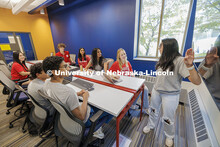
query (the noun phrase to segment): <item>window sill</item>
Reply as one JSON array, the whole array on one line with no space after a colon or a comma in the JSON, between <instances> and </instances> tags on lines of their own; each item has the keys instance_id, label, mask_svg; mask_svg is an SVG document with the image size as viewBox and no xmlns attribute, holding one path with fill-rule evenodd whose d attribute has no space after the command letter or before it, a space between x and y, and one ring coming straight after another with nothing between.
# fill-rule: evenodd
<instances>
[{"instance_id":1,"label":"window sill","mask_svg":"<svg viewBox=\"0 0 220 147\"><path fill-rule=\"evenodd\" d=\"M156 62L160 60L157 58L150 58L138 57L134 57L133 60L147 61L155 61Z\"/></svg>"}]
</instances>

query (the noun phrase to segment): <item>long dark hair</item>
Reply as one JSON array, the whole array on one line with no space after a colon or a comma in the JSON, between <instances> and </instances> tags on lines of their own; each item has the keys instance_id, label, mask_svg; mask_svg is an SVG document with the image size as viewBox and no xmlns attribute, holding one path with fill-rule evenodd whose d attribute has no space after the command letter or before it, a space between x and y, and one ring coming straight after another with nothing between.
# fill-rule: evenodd
<instances>
[{"instance_id":1,"label":"long dark hair","mask_svg":"<svg viewBox=\"0 0 220 147\"><path fill-rule=\"evenodd\" d=\"M179 52L179 48L177 40L173 38L167 38L162 40L163 47L163 51L161 56L159 60L156 65L156 69L158 69L160 67L164 71L168 69L171 71L173 71L175 67L174 66L173 60L177 57L182 55Z\"/></svg>"},{"instance_id":2,"label":"long dark hair","mask_svg":"<svg viewBox=\"0 0 220 147\"><path fill-rule=\"evenodd\" d=\"M78 57L80 60L81 62L82 60L82 56L80 52L81 49L85 50L84 51L84 55L83 56L84 60L86 60L86 56L85 49L84 48L80 48L78 53Z\"/></svg>"},{"instance_id":3,"label":"long dark hair","mask_svg":"<svg viewBox=\"0 0 220 147\"><path fill-rule=\"evenodd\" d=\"M29 71L26 69L28 69L25 63L25 60L21 62L20 63L19 56L20 53L23 54L22 52L13 52L13 61L16 62L21 65L24 69L24 70ZM26 68L25 69L25 67L26 67Z\"/></svg>"},{"instance_id":4,"label":"long dark hair","mask_svg":"<svg viewBox=\"0 0 220 147\"><path fill-rule=\"evenodd\" d=\"M104 59L104 58L102 55L99 59L99 63L97 60L97 51L100 50L101 52L100 48L94 48L92 52L92 59L93 67L94 69L95 65L99 64L103 69L104 67L104 65L102 63Z\"/></svg>"}]
</instances>

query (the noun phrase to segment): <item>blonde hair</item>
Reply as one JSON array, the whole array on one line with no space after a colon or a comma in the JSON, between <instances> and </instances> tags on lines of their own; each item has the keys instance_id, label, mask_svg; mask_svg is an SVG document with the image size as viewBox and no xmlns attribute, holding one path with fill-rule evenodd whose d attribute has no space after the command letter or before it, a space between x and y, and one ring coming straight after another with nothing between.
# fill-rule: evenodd
<instances>
[{"instance_id":1,"label":"blonde hair","mask_svg":"<svg viewBox=\"0 0 220 147\"><path fill-rule=\"evenodd\" d=\"M120 58L120 53L121 53L121 51L124 51L126 53L125 50L123 48L120 48L117 50L117 57L116 57L119 64L119 68L122 70L122 65L124 64L122 62ZM128 64L127 64L128 62L127 62L127 57L126 57L126 59L125 59L125 64L126 64L126 66L128 66ZM126 56L128 56L126 55Z\"/></svg>"}]
</instances>

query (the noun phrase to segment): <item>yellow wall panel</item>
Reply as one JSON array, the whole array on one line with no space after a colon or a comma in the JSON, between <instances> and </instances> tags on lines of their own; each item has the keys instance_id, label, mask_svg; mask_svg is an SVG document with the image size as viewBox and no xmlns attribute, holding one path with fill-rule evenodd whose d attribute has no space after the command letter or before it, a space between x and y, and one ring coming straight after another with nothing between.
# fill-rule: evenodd
<instances>
[{"instance_id":1,"label":"yellow wall panel","mask_svg":"<svg viewBox=\"0 0 220 147\"><path fill-rule=\"evenodd\" d=\"M7 50L11 50L11 48L9 44L0 44L0 49L3 51Z\"/></svg>"},{"instance_id":2,"label":"yellow wall panel","mask_svg":"<svg viewBox=\"0 0 220 147\"><path fill-rule=\"evenodd\" d=\"M13 15L10 9L8 9L0 8L0 31L13 32L30 32L31 34L34 46L38 59L41 60L50 55L51 52L55 53L55 52L52 35L51 30L49 23L48 15L46 13L45 15L37 14L30 15L30 14L23 12L20 13L16 15Z\"/></svg>"}]
</instances>

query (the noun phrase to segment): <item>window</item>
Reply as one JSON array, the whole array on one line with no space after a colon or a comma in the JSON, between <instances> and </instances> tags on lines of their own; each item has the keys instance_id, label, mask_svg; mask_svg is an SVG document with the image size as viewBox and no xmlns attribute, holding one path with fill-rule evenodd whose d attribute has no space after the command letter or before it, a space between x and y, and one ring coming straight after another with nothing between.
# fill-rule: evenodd
<instances>
[{"instance_id":1,"label":"window","mask_svg":"<svg viewBox=\"0 0 220 147\"><path fill-rule=\"evenodd\" d=\"M193 46L195 53L195 57L200 58L205 56L207 51L213 46L216 39L220 32L220 4L219 0L197 0L196 14L195 21L194 29L193 42Z\"/></svg>"},{"instance_id":2,"label":"window","mask_svg":"<svg viewBox=\"0 0 220 147\"><path fill-rule=\"evenodd\" d=\"M190 4L191 0L174 0L176 1L170 0L141 0L140 11L139 30L139 34L137 46L138 50L137 51L137 56L139 57L143 57L158 58L159 56L158 47L161 40L165 38L176 38L179 44L180 50L181 53L182 51L184 40L185 30L187 22L189 7L190 9Z\"/></svg>"}]
</instances>

